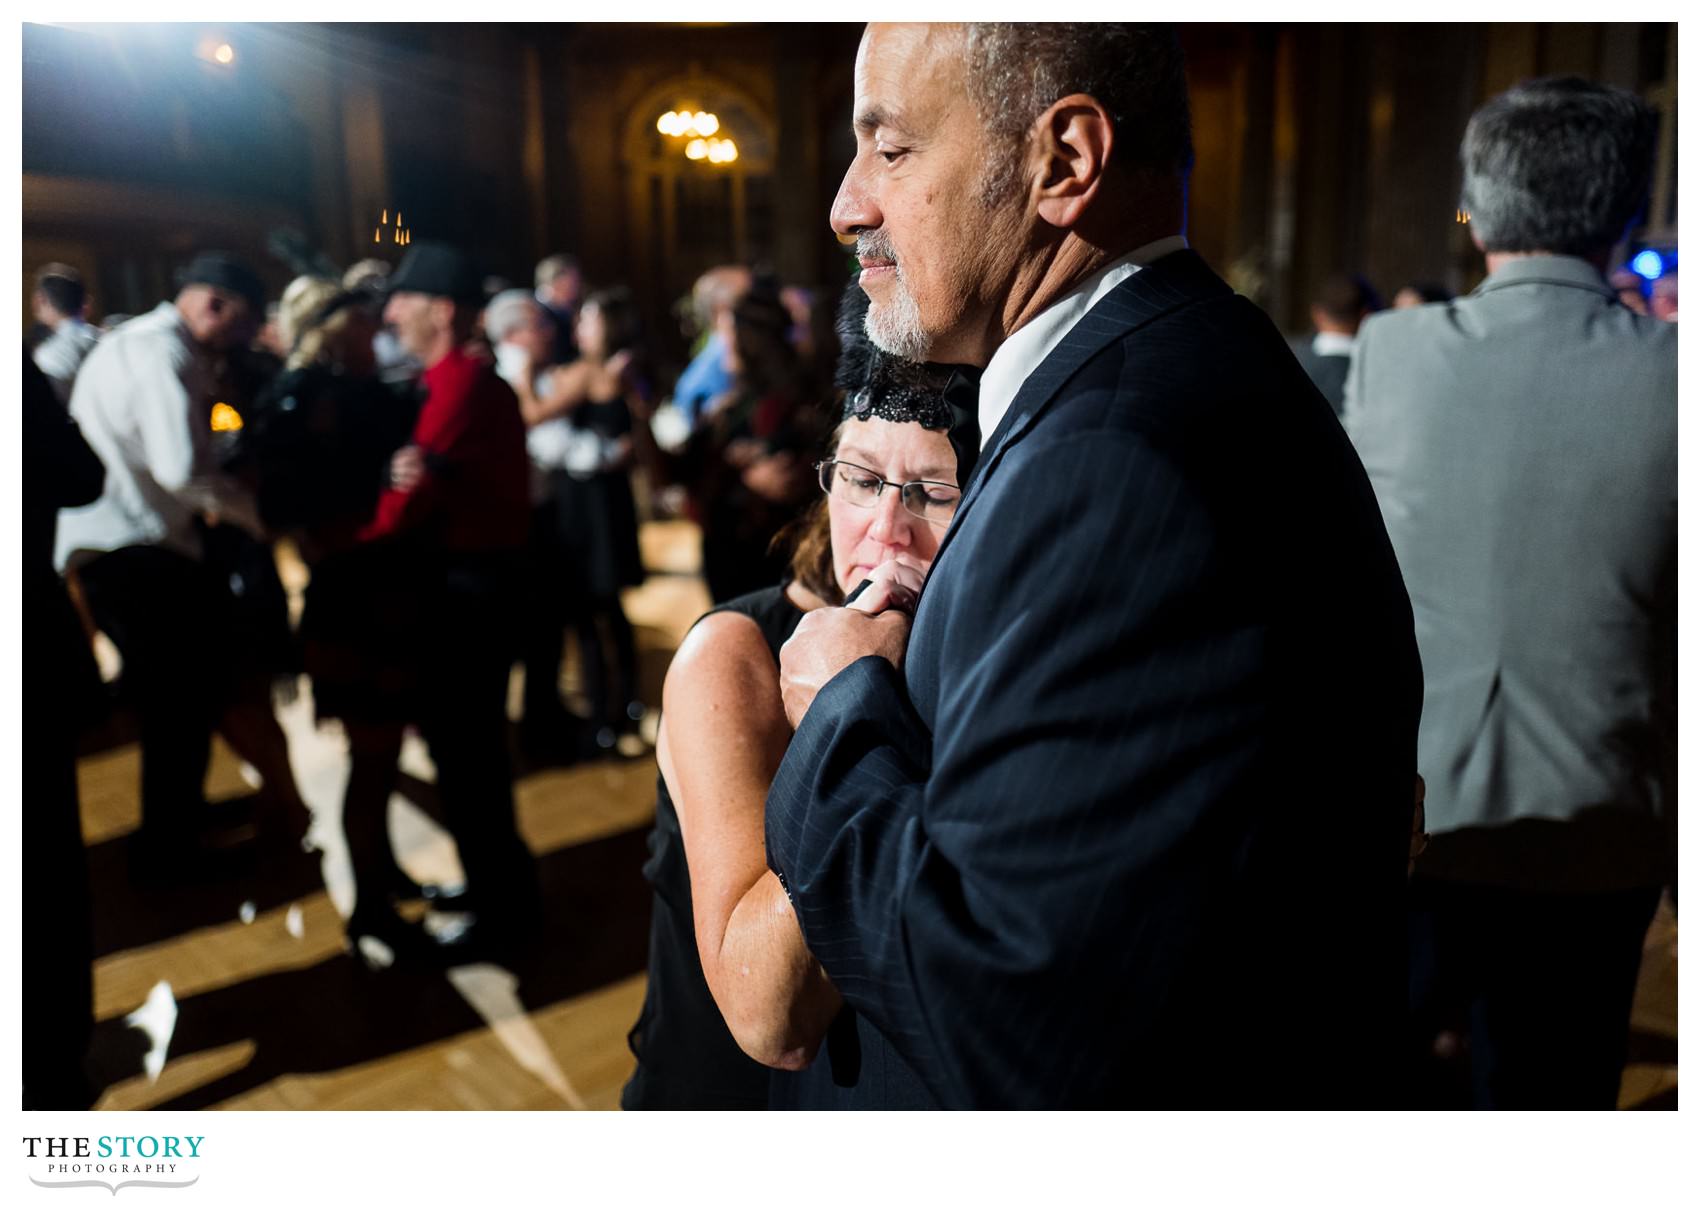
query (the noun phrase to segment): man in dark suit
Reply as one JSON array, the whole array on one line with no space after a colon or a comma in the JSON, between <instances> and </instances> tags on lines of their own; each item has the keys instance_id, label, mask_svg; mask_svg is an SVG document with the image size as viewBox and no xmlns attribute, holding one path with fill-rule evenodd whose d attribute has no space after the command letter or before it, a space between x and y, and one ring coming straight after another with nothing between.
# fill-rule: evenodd
<instances>
[{"instance_id":1,"label":"man in dark suit","mask_svg":"<svg viewBox=\"0 0 1700 1212\"><path fill-rule=\"evenodd\" d=\"M1342 412L1345 383L1357 332L1363 321L1382 307L1374 288L1359 274L1340 274L1326 280L1313 299L1310 310L1314 332L1304 340L1294 343L1293 352L1313 382L1338 415Z\"/></svg>"},{"instance_id":2,"label":"man in dark suit","mask_svg":"<svg viewBox=\"0 0 1700 1212\"><path fill-rule=\"evenodd\" d=\"M869 27L856 61L856 152L832 211L836 230L857 236L873 340L902 355L980 368L981 458L911 619L875 598L808 614L782 654L782 690L797 732L767 800L769 862L790 891L806 940L858 1019L859 1064L843 1064L841 1106L885 1106L915 1076L915 1102L948 1106L1329 1105L1390 1103L1403 1001L1403 898L1421 684L1408 600L1366 477L1339 426L1266 317L1220 282L1182 239L1191 142L1183 66L1173 31L1132 25ZM843 1059L837 1030L828 1038L835 1074Z\"/></svg>"},{"instance_id":3,"label":"man in dark suit","mask_svg":"<svg viewBox=\"0 0 1700 1212\"><path fill-rule=\"evenodd\" d=\"M1676 806L1677 337L1672 327L1623 304L1604 275L1611 251L1645 204L1656 142L1656 113L1632 93L1579 80L1533 80L1490 101L1471 119L1463 144L1465 205L1489 275L1468 297L1375 317L1364 326L1348 384L1346 428L1362 456L1417 603L1416 626L1429 692L1418 745L1434 842L1417 866L1412 915L1413 1044L1429 1099L1487 1107L1610 1108L1617 1104L1641 949L1663 885L1674 877ZM1434 1062L1440 1032L1469 1035L1466 1073Z\"/></svg>"},{"instance_id":4,"label":"man in dark suit","mask_svg":"<svg viewBox=\"0 0 1700 1212\"><path fill-rule=\"evenodd\" d=\"M81 829L76 767L78 732L95 716L101 695L100 678L76 610L52 562L59 509L87 505L100 496L106 471L67 413L48 377L28 355L23 358L22 439L28 469L24 480L23 615L31 635L24 651L22 689L28 711L22 755L21 843L25 925L22 950L23 1104L26 1109L87 1109L96 1099L83 1065L93 1028L92 939L87 861Z\"/></svg>"}]
</instances>

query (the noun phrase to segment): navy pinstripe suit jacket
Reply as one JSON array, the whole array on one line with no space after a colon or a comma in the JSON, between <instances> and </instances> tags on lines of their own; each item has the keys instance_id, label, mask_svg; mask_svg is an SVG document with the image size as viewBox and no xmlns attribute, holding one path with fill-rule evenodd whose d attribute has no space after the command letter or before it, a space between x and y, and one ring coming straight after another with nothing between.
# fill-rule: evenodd
<instances>
[{"instance_id":1,"label":"navy pinstripe suit jacket","mask_svg":"<svg viewBox=\"0 0 1700 1212\"><path fill-rule=\"evenodd\" d=\"M945 1106L1357 1105L1396 1102L1391 1073L1404 1003L1404 884L1421 683L1409 601L1367 479L1340 426L1266 316L1227 288L1193 252L1176 253L1145 268L1102 299L1029 378L986 446L918 605L902 672L873 656L854 663L820 691L789 748L766 805L769 862L787 881L809 946L875 1037Z\"/></svg>"}]
</instances>

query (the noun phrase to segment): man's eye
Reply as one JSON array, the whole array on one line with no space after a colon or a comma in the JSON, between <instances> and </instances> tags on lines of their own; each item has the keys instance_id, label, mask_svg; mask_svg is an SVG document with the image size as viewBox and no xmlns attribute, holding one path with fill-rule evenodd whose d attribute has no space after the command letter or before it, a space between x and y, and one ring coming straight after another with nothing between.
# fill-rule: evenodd
<instances>
[{"instance_id":1,"label":"man's eye","mask_svg":"<svg viewBox=\"0 0 1700 1212\"><path fill-rule=\"evenodd\" d=\"M889 164L893 163L907 154L906 150L899 149L897 150L880 150L876 153Z\"/></svg>"}]
</instances>

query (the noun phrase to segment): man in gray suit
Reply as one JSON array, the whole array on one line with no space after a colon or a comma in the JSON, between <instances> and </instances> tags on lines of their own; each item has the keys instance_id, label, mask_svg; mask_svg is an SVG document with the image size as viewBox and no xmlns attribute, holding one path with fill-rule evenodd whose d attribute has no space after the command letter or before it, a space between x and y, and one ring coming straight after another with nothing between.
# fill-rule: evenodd
<instances>
[{"instance_id":1,"label":"man in gray suit","mask_svg":"<svg viewBox=\"0 0 1700 1212\"><path fill-rule=\"evenodd\" d=\"M1464 200L1489 276L1469 297L1371 317L1360 331L1346 390L1345 423L1369 472L1412 598L1426 685L1418 752L1433 842L1417 866L1411 924L1414 1045L1432 1062L1438 1041L1467 1036L1475 1106L1614 1106L1643 937L1674 866L1676 471L1676 331L1623 306L1603 276L1609 254L1644 204L1654 145L1654 114L1634 95L1572 78L1528 82L1490 101L1472 117L1463 141Z\"/></svg>"}]
</instances>

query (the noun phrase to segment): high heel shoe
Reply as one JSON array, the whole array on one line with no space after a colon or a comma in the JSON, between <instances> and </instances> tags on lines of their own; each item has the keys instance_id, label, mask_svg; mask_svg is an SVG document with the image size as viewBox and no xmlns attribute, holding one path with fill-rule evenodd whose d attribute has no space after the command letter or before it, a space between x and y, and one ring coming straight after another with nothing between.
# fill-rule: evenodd
<instances>
[{"instance_id":1,"label":"high heel shoe","mask_svg":"<svg viewBox=\"0 0 1700 1212\"><path fill-rule=\"evenodd\" d=\"M387 906L382 909L370 910L360 907L344 922L346 948L372 972L402 966L432 966L440 947L422 927L406 921Z\"/></svg>"},{"instance_id":2,"label":"high heel shoe","mask_svg":"<svg viewBox=\"0 0 1700 1212\"><path fill-rule=\"evenodd\" d=\"M391 898L398 901L423 900L433 909L442 912L458 911L468 908L466 887L464 883L417 882L397 865L388 874L386 881Z\"/></svg>"}]
</instances>

